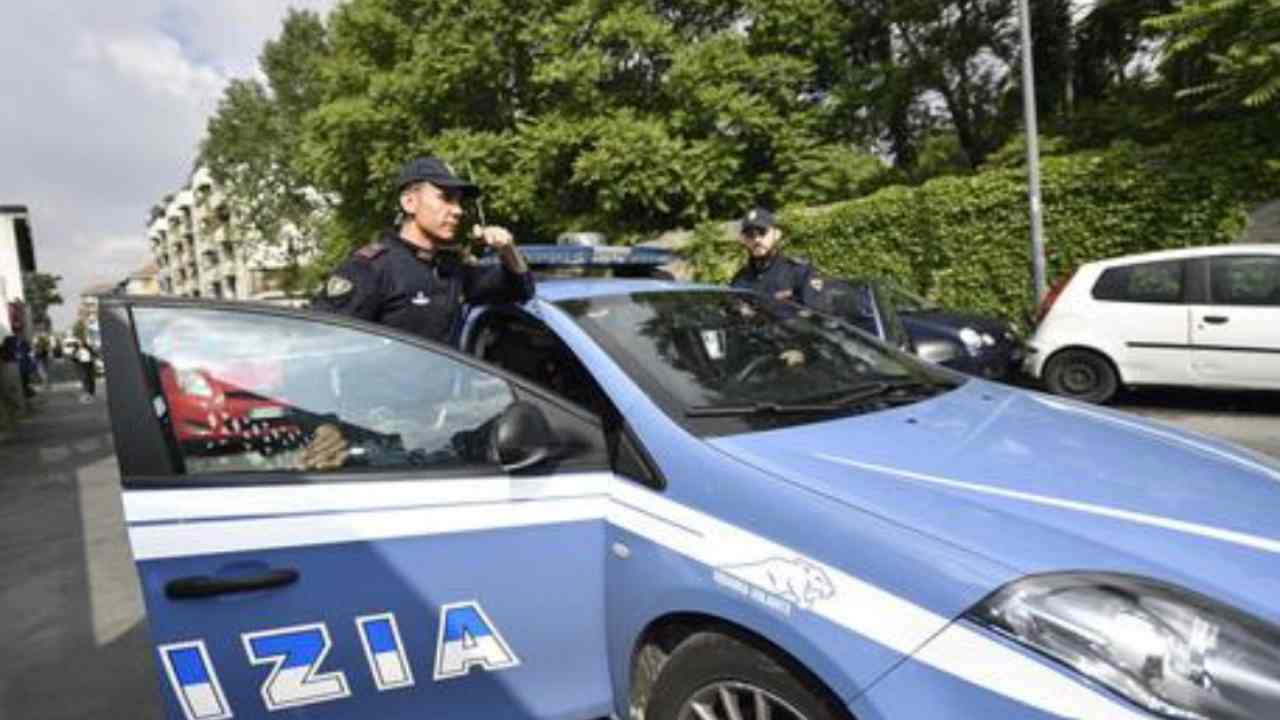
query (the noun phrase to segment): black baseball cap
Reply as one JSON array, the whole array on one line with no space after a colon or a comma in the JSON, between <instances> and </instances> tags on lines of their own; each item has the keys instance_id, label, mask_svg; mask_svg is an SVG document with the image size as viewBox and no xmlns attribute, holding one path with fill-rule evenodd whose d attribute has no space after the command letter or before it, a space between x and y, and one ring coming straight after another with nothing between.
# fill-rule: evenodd
<instances>
[{"instance_id":1,"label":"black baseball cap","mask_svg":"<svg viewBox=\"0 0 1280 720\"><path fill-rule=\"evenodd\" d=\"M776 224L773 214L767 209L762 207L756 207L751 210L745 215L741 221L741 228L745 230L750 228L754 228L762 230L768 230Z\"/></svg>"},{"instance_id":2,"label":"black baseball cap","mask_svg":"<svg viewBox=\"0 0 1280 720\"><path fill-rule=\"evenodd\" d=\"M469 181L457 176L449 165L439 158L432 156L420 156L406 163L401 170L397 182L397 189L402 192L407 186L421 182L428 182L437 187L444 189L460 189L466 198L473 198L480 195L480 189Z\"/></svg>"}]
</instances>

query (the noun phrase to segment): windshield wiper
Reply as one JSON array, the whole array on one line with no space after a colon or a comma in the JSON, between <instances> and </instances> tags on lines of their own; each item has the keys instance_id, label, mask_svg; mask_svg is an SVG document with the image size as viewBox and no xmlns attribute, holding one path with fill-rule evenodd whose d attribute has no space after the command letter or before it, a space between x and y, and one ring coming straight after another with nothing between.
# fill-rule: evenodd
<instances>
[{"instance_id":1,"label":"windshield wiper","mask_svg":"<svg viewBox=\"0 0 1280 720\"><path fill-rule=\"evenodd\" d=\"M686 409L686 416L690 418L747 416L757 415L829 414L857 409L869 410L876 406L883 407L909 404L941 393L954 388L949 384L911 380L907 381L878 381L868 382L810 399L794 403L760 402L728 405L696 406Z\"/></svg>"},{"instance_id":2,"label":"windshield wiper","mask_svg":"<svg viewBox=\"0 0 1280 720\"><path fill-rule=\"evenodd\" d=\"M871 381L809 399L805 402L818 402L834 404L841 406L857 405L871 401L883 402L893 404L906 404L937 395L953 388L950 384L913 380L889 380L885 381Z\"/></svg>"},{"instance_id":3,"label":"windshield wiper","mask_svg":"<svg viewBox=\"0 0 1280 720\"><path fill-rule=\"evenodd\" d=\"M832 399L821 401L806 401L793 403L761 402L733 405L697 406L686 409L686 416L691 418L751 415L771 415L814 414L838 412L858 403L881 394L889 389L888 383L867 383L842 392Z\"/></svg>"},{"instance_id":4,"label":"windshield wiper","mask_svg":"<svg viewBox=\"0 0 1280 720\"><path fill-rule=\"evenodd\" d=\"M695 406L686 409L685 413L688 418L721 417L752 415L780 415L829 413L839 411L844 406L836 403L792 403L759 402L755 403L731 405Z\"/></svg>"}]
</instances>

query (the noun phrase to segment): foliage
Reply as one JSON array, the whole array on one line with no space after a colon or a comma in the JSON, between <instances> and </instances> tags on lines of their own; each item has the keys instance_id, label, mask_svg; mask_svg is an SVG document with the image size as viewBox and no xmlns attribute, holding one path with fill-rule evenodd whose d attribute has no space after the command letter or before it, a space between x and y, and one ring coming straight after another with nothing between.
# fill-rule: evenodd
<instances>
[{"instance_id":1,"label":"foliage","mask_svg":"<svg viewBox=\"0 0 1280 720\"><path fill-rule=\"evenodd\" d=\"M230 240L249 244L251 253L272 249L292 266L318 236L329 204L324 194L318 192L299 169L302 116L320 103L320 57L327 53L326 29L318 14L292 9L284 20L281 35L265 44L259 60L266 82L255 79L235 79L228 85L202 143L198 164L206 165L223 191L235 221L225 225Z\"/></svg>"},{"instance_id":2,"label":"foliage","mask_svg":"<svg viewBox=\"0 0 1280 720\"><path fill-rule=\"evenodd\" d=\"M1280 121L1265 119L1200 128L1154 148L1121 142L1107 149L1046 157L1042 167L1049 277L1053 278L1091 260L1156 249L1229 242L1242 232L1247 211L1258 201L1280 195L1280 174L1264 160L1280 153ZM1032 307L1029 266L1029 230L1024 169L998 167L972 176L939 178L918 187L893 186L868 197L816 209L789 208L780 215L791 252L802 254L831 275L869 275L891 277L944 305L1001 315L1016 322L1024 321ZM689 252L700 279L723 281L741 264L741 250L724 240L724 231L708 223L696 233Z\"/></svg>"},{"instance_id":3,"label":"foliage","mask_svg":"<svg viewBox=\"0 0 1280 720\"><path fill-rule=\"evenodd\" d=\"M1169 64L1192 58L1207 63L1212 70L1207 77L1197 77L1188 82L1180 82L1182 95L1200 98L1202 107L1236 107L1240 105L1251 108L1280 104L1280 0L1186 0L1173 12L1149 20L1146 26L1170 34L1170 41L1164 51ZM1184 78L1175 77L1174 83Z\"/></svg>"},{"instance_id":4,"label":"foliage","mask_svg":"<svg viewBox=\"0 0 1280 720\"><path fill-rule=\"evenodd\" d=\"M338 242L357 246L386 223L395 207L391 184L400 165L414 154L440 154L483 182L487 216L512 227L520 237L548 239L565 230L596 229L623 241L794 196L815 203L851 198L881 185L885 165L850 140L829 113L823 91L837 71L841 55L839 6L826 0L665 2L660 0L558 1L353 0L338 7L327 23L332 54L320 60L324 100L306 116L300 164L319 186L337 193Z\"/></svg>"},{"instance_id":5,"label":"foliage","mask_svg":"<svg viewBox=\"0 0 1280 720\"><path fill-rule=\"evenodd\" d=\"M61 280L61 276L45 273L35 272L24 275L24 292L28 306L31 312L33 326L37 328L49 328L51 324L48 312L50 306L63 304L64 300L58 289L58 285Z\"/></svg>"}]
</instances>

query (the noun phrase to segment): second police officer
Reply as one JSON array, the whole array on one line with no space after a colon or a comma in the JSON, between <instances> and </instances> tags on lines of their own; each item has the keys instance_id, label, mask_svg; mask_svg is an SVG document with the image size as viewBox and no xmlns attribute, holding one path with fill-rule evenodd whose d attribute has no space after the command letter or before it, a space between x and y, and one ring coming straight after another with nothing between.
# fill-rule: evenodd
<instances>
[{"instance_id":1,"label":"second police officer","mask_svg":"<svg viewBox=\"0 0 1280 720\"><path fill-rule=\"evenodd\" d=\"M452 342L459 328L464 304L517 303L533 298L534 278L507 229L497 226L475 227L475 235L498 254L501 265L479 265L468 254L465 241L458 237L463 219L463 200L476 198L481 192L474 184L457 176L449 166L437 157L419 157L404 165L397 182L400 223L375 242L358 249L330 276L322 293L314 300L315 307L387 325L437 342Z\"/></svg>"},{"instance_id":2,"label":"second police officer","mask_svg":"<svg viewBox=\"0 0 1280 720\"><path fill-rule=\"evenodd\" d=\"M731 280L731 287L753 290L779 300L790 300L810 307L823 291L824 281L811 265L783 256L779 250L782 239L782 234L771 212L764 208L758 207L753 209L742 219L739 240L748 253L747 263Z\"/></svg>"}]
</instances>

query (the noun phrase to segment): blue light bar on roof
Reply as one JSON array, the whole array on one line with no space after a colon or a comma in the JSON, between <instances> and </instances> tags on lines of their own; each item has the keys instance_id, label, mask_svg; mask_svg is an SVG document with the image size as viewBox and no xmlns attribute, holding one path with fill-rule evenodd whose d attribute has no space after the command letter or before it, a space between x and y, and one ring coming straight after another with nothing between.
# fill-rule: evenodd
<instances>
[{"instance_id":1,"label":"blue light bar on roof","mask_svg":"<svg viewBox=\"0 0 1280 720\"><path fill-rule=\"evenodd\" d=\"M675 252L661 248L613 246L579 246L532 244L519 246L528 264L534 268L567 267L658 266L673 262L679 257ZM497 264L498 256L489 253L479 259L480 264Z\"/></svg>"}]
</instances>

